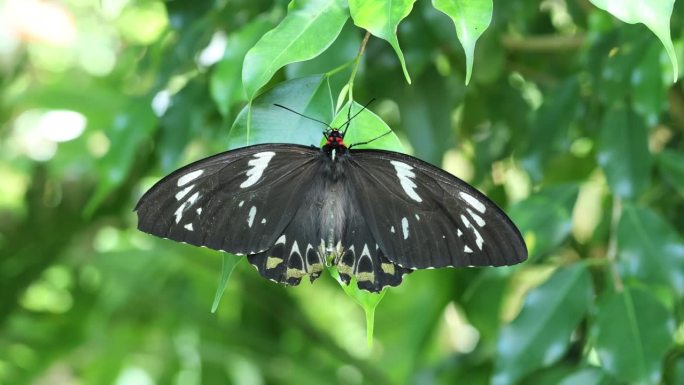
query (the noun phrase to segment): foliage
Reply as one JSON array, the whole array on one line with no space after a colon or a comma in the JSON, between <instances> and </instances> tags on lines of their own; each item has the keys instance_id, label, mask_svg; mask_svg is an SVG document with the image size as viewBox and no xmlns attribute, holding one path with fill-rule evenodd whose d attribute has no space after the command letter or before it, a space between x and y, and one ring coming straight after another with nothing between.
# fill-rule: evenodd
<instances>
[{"instance_id":1,"label":"foliage","mask_svg":"<svg viewBox=\"0 0 684 385\"><path fill-rule=\"evenodd\" d=\"M173 0L65 1L5 0L0 3L0 181L0 384L321 384L673 384L684 384L684 90L678 63L684 58L683 6L673 1L523 0L344 1L340 0ZM521 229L530 250L530 261L511 268L445 269L415 272L381 298L340 286L330 275L286 289L264 280L246 263L219 253L150 237L137 231L133 206L142 193L163 175L192 160L251 143L279 141L318 145L323 125L272 106L277 102L319 120L340 125L351 102L357 110L371 98L378 99L351 124L348 141L367 141L391 128L396 132L369 145L409 152L471 182L504 207ZM366 317L353 298L375 311L374 346L366 344Z\"/></svg>"}]
</instances>

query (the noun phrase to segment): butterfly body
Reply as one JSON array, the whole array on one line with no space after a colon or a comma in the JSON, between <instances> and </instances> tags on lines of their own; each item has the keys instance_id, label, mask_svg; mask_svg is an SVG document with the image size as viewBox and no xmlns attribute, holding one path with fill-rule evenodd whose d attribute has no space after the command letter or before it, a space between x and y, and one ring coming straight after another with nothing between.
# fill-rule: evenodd
<instances>
[{"instance_id":1,"label":"butterfly body","mask_svg":"<svg viewBox=\"0 0 684 385\"><path fill-rule=\"evenodd\" d=\"M144 195L136 207L140 230L166 238L246 256L262 276L279 283L296 286L305 276L314 281L329 264L336 267L343 281L349 283L354 276L360 288L374 292L400 284L404 275L421 268L512 265L527 258L527 250L517 229L497 206L473 187L438 168L411 156L389 151L352 148L344 144L344 132L333 129L325 133L326 143L320 148L289 144L261 144L233 150L201 160L180 169L161 180Z\"/></svg>"}]
</instances>

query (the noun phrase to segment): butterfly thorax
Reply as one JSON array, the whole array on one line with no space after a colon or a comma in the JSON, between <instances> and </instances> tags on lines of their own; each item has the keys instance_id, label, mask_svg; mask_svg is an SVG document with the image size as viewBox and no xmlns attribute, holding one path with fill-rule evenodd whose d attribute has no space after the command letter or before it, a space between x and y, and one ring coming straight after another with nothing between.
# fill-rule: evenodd
<instances>
[{"instance_id":1,"label":"butterfly thorax","mask_svg":"<svg viewBox=\"0 0 684 385\"><path fill-rule=\"evenodd\" d=\"M348 148L344 142L344 134L337 129L333 129L326 133L325 134L326 138L326 142L321 148L324 153L334 162L338 161L340 157L347 153Z\"/></svg>"}]
</instances>

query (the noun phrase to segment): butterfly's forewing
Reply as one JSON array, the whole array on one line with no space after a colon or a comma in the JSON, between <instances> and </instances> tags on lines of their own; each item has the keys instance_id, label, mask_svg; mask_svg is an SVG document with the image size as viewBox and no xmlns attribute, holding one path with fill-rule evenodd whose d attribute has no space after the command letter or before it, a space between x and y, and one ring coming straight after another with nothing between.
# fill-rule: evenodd
<instances>
[{"instance_id":1,"label":"butterfly's forewing","mask_svg":"<svg viewBox=\"0 0 684 385\"><path fill-rule=\"evenodd\" d=\"M193 163L174 172L160 181L143 196L136 207L139 220L138 228L142 231L165 238L238 254L254 254L271 248L288 227L299 211L308 192L314 185L310 182L319 172L320 162L316 161L320 149L296 145L265 144L252 146L222 153ZM299 229L300 232L307 232L311 229Z\"/></svg>"},{"instance_id":2,"label":"butterfly's forewing","mask_svg":"<svg viewBox=\"0 0 684 385\"><path fill-rule=\"evenodd\" d=\"M405 268L414 269L453 266L498 266L515 264L527 259L527 250L520 233L503 211L484 195L461 180L419 159L395 152L372 150L351 150L347 174L356 190L358 210L362 211L372 236L389 260Z\"/></svg>"}]
</instances>

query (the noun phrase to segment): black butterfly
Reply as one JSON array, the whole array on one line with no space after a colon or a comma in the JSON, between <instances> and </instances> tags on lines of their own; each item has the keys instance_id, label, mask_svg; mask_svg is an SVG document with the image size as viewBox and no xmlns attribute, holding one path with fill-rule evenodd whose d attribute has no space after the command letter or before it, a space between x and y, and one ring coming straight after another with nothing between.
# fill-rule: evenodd
<instances>
[{"instance_id":1,"label":"black butterfly","mask_svg":"<svg viewBox=\"0 0 684 385\"><path fill-rule=\"evenodd\" d=\"M264 278L288 285L297 285L304 276L314 281L329 264L335 265L346 284L355 276L359 288L374 292L400 284L404 275L416 269L447 267L512 265L527 259L527 250L519 231L502 210L476 189L454 176L428 163L404 154L389 151L352 148L344 143L345 130L331 128L323 132L327 142L320 148L291 144L260 144L225 152L190 164L168 175L146 192L136 206L140 230L157 236L246 256Z\"/></svg>"}]
</instances>

